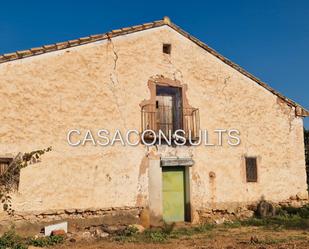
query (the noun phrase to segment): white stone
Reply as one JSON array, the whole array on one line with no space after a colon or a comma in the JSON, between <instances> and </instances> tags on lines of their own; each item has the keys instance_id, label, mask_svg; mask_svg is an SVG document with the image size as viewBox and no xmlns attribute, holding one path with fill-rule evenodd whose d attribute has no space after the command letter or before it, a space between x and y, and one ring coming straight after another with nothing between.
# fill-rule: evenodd
<instances>
[{"instance_id":1,"label":"white stone","mask_svg":"<svg viewBox=\"0 0 309 249\"><path fill-rule=\"evenodd\" d=\"M61 223L55 224L47 226L44 227L44 232L45 236L50 236L52 232L52 231L57 230L64 230L67 234L68 228L68 224L67 222L63 222Z\"/></svg>"}]
</instances>

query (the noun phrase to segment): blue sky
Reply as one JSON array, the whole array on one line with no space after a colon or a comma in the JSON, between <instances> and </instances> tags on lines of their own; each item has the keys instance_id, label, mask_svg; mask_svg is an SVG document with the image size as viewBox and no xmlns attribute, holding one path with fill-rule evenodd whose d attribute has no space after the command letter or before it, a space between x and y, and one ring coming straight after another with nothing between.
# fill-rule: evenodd
<instances>
[{"instance_id":1,"label":"blue sky","mask_svg":"<svg viewBox=\"0 0 309 249\"><path fill-rule=\"evenodd\" d=\"M159 1L129 1L125 2L117 1L73 1L13 1L1 1L0 30L0 54L80 37L91 34L102 33L110 30L160 19L167 14L172 21L216 50L241 66L283 94L309 109L309 78L307 74L309 70L309 1L302 0L294 1L265 0L253 1ZM309 129L309 117L304 123Z\"/></svg>"}]
</instances>

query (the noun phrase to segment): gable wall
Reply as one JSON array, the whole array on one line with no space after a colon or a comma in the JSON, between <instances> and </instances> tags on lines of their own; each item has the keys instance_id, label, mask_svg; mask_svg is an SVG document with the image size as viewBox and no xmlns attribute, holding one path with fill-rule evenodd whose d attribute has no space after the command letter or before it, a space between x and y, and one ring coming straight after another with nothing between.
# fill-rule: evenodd
<instances>
[{"instance_id":1,"label":"gable wall","mask_svg":"<svg viewBox=\"0 0 309 249\"><path fill-rule=\"evenodd\" d=\"M306 185L302 119L295 116L295 110L289 107L274 95L244 76L173 30L165 26L112 39L112 41L103 41L7 63L0 64L0 115L1 119L0 134L0 154L10 153L27 152L52 146L54 150L42 157L42 162L22 169L19 193L14 198L15 210L28 211L54 209L100 207L143 206L148 204L148 173L147 150L144 146L130 147L115 146L103 148L89 144L85 146L71 147L66 143L66 132L71 129L90 129L94 132L99 129L140 129L140 104L142 100L150 98L147 82L151 76L162 75L167 78L176 79L188 85L187 97L191 106L199 108L200 112L201 129L212 131L219 128L227 129L236 128L241 132L241 145L237 147L199 147L186 149L194 156L195 164L191 169L191 199L193 207L197 209L255 201L264 196L269 200L278 201L287 199L292 195L306 192ZM244 155L258 156L259 183L245 183ZM164 42L173 44L171 58L162 54L162 46ZM216 176L212 182L209 177L209 172L214 172Z\"/></svg>"}]
</instances>

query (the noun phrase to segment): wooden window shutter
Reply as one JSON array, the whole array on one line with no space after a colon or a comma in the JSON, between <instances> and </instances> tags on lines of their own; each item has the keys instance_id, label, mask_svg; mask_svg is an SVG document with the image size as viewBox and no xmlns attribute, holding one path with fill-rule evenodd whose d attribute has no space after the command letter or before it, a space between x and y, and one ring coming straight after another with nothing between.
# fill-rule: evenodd
<instances>
[{"instance_id":1,"label":"wooden window shutter","mask_svg":"<svg viewBox=\"0 0 309 249\"><path fill-rule=\"evenodd\" d=\"M12 160L6 159L0 159L0 176L2 176L7 170L11 161Z\"/></svg>"},{"instance_id":2,"label":"wooden window shutter","mask_svg":"<svg viewBox=\"0 0 309 249\"><path fill-rule=\"evenodd\" d=\"M247 182L257 182L257 159L254 157L247 157L246 160L246 178Z\"/></svg>"}]
</instances>

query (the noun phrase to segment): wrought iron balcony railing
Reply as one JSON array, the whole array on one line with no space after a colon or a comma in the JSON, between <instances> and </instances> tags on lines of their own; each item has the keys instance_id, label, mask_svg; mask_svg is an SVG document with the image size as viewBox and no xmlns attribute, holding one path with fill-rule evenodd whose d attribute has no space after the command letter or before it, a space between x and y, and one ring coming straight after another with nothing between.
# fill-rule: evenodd
<instances>
[{"instance_id":1,"label":"wrought iron balcony railing","mask_svg":"<svg viewBox=\"0 0 309 249\"><path fill-rule=\"evenodd\" d=\"M151 104L146 104L141 109L141 126L142 132L146 130L153 130L157 135L160 129L167 136L169 130L173 134L175 130L179 129L183 130L185 134L184 133L185 138L189 138L189 134L191 134L191 139L196 141L199 137L199 109L195 108L182 108L180 112L180 119L176 119L173 111L170 107L166 106L158 106ZM149 135L151 139L151 134L149 134Z\"/></svg>"}]
</instances>

